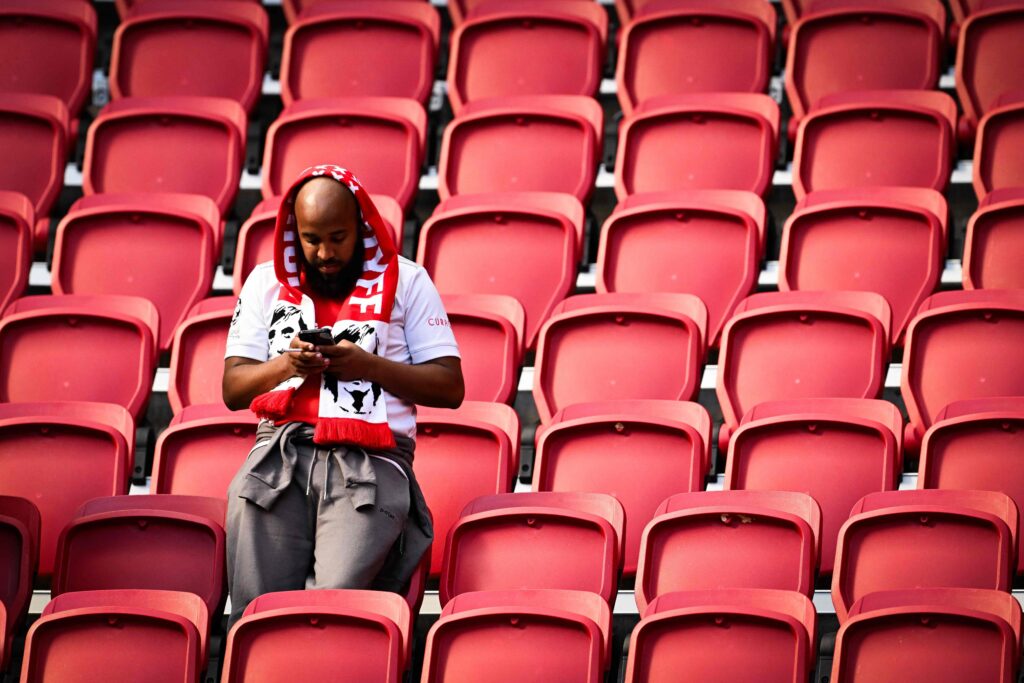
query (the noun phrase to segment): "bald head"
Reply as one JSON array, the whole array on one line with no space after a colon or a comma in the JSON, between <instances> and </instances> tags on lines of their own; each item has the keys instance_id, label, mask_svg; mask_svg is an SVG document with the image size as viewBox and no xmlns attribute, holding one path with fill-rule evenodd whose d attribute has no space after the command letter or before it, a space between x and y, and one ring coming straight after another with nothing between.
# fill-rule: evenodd
<instances>
[{"instance_id":1,"label":"bald head","mask_svg":"<svg viewBox=\"0 0 1024 683\"><path fill-rule=\"evenodd\" d=\"M314 226L343 223L347 225L358 225L358 205L355 196L345 185L328 177L318 177L308 181L297 192L295 204L295 213L300 226L305 225Z\"/></svg>"},{"instance_id":2,"label":"bald head","mask_svg":"<svg viewBox=\"0 0 1024 683\"><path fill-rule=\"evenodd\" d=\"M360 237L360 214L357 200L347 186L330 178L319 177L308 181L297 192L294 207L298 232L308 282L323 295L335 297L347 295L362 272L363 247Z\"/></svg>"}]
</instances>

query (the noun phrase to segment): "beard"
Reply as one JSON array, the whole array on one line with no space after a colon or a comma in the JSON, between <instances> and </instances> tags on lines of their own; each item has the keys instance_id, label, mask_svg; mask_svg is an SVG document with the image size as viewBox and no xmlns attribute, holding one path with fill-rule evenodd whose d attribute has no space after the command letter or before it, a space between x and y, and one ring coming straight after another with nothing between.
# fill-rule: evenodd
<instances>
[{"instance_id":1,"label":"beard","mask_svg":"<svg viewBox=\"0 0 1024 683\"><path fill-rule=\"evenodd\" d=\"M319 268L325 265L331 265L332 262L326 262L315 259L312 264L300 256L305 277L305 281L312 291L323 298L338 299L345 299L353 290L358 279L362 278L364 250L360 240L352 257L336 274L323 274Z\"/></svg>"}]
</instances>

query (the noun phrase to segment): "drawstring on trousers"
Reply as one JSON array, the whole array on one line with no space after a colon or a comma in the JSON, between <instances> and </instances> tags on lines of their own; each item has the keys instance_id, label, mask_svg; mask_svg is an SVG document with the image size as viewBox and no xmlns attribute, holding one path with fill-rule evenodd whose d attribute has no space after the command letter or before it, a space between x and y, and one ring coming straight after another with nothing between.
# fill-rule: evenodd
<instances>
[{"instance_id":1,"label":"drawstring on trousers","mask_svg":"<svg viewBox=\"0 0 1024 683\"><path fill-rule=\"evenodd\" d=\"M330 466L332 450L322 451L314 447L313 457L311 460L307 476L306 496L310 496L313 474L321 453L325 454L325 475L322 500L326 502L329 500L329 486Z\"/></svg>"}]
</instances>

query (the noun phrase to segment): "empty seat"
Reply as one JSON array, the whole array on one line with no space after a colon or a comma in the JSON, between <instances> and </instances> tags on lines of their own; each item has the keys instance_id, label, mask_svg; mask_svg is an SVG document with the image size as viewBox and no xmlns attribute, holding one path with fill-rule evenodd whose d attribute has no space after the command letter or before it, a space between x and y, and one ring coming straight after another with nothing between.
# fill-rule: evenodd
<instances>
[{"instance_id":1,"label":"empty seat","mask_svg":"<svg viewBox=\"0 0 1024 683\"><path fill-rule=\"evenodd\" d=\"M10 660L13 638L28 610L35 575L38 565L40 529L40 514L35 505L27 498L0 495L0 671L6 671Z\"/></svg>"},{"instance_id":2,"label":"empty seat","mask_svg":"<svg viewBox=\"0 0 1024 683\"><path fill-rule=\"evenodd\" d=\"M798 200L810 192L827 189L891 186L924 187L942 192L947 188L955 152L956 105L952 98L941 92L895 90L843 92L823 97L816 108L801 120L797 132L793 171L793 188ZM886 149L886 155L877 154L880 149Z\"/></svg>"},{"instance_id":3,"label":"empty seat","mask_svg":"<svg viewBox=\"0 0 1024 683\"><path fill-rule=\"evenodd\" d=\"M0 316L10 302L22 295L27 287L33 252L33 232L35 228L35 214L31 203L26 196L17 192L0 191Z\"/></svg>"},{"instance_id":4,"label":"empty seat","mask_svg":"<svg viewBox=\"0 0 1024 683\"><path fill-rule=\"evenodd\" d=\"M233 293L239 294L246 278L259 263L273 260L273 239L281 196L262 200L253 210L249 217L242 225L236 239L236 251L233 263ZM400 252L403 238L404 217L402 209L392 197L381 195L370 195L372 200L386 226L391 229L393 242Z\"/></svg>"},{"instance_id":5,"label":"empty seat","mask_svg":"<svg viewBox=\"0 0 1024 683\"><path fill-rule=\"evenodd\" d=\"M814 669L815 660L816 616L814 606L806 596L792 591L760 589L733 589L670 593L654 600L630 636L628 661L624 680L628 683L674 680L682 671L697 681L758 683L769 681L784 683L804 683Z\"/></svg>"},{"instance_id":6,"label":"empty seat","mask_svg":"<svg viewBox=\"0 0 1024 683\"><path fill-rule=\"evenodd\" d=\"M509 7L510 0L452 0L448 5L448 11L453 25L457 27L468 19L495 11L503 11ZM521 0L511 0L513 7L520 4L531 7L550 8L560 9L567 4L593 4L593 0L550 0L531 0L521 3ZM576 11L585 16L592 16L596 17L596 13L588 8ZM607 21L603 23L602 28L607 32ZM301 0L307 3L311 0ZM568 12L573 13L572 8Z\"/></svg>"},{"instance_id":7,"label":"empty seat","mask_svg":"<svg viewBox=\"0 0 1024 683\"><path fill-rule=\"evenodd\" d=\"M508 404L512 402L517 392L525 328L525 313L519 301L510 296L491 294L449 294L443 297L446 314L459 344L463 375L465 380L465 400L492 401Z\"/></svg>"},{"instance_id":8,"label":"empty seat","mask_svg":"<svg viewBox=\"0 0 1024 683\"><path fill-rule=\"evenodd\" d=\"M796 121L818 106L823 96L856 90L935 89L937 85L944 42L945 8L939 0L923 0L911 3L874 3L827 9L804 15L792 28L785 67L785 89Z\"/></svg>"},{"instance_id":9,"label":"empty seat","mask_svg":"<svg viewBox=\"0 0 1024 683\"><path fill-rule=\"evenodd\" d=\"M938 192L924 188L867 188L829 191L808 195L787 220L781 239L779 266L779 290L843 290L875 292L885 297L892 311L891 343L901 343L904 330L919 306L938 286L943 268L946 249L945 219L946 202Z\"/></svg>"},{"instance_id":10,"label":"empty seat","mask_svg":"<svg viewBox=\"0 0 1024 683\"><path fill-rule=\"evenodd\" d=\"M419 0L394 0L387 2L370 2L366 0L315 3L285 33L281 72L281 95L286 106L297 100L354 96L389 96L411 98L425 104L433 88L435 64L440 32L440 18L432 6Z\"/></svg>"},{"instance_id":11,"label":"empty seat","mask_svg":"<svg viewBox=\"0 0 1024 683\"><path fill-rule=\"evenodd\" d=\"M954 402L942 410L922 440L918 487L922 489L957 489L1001 491L1010 496L1019 507L1024 501L1024 482L1018 462L1024 455L1024 398L1013 398L989 398ZM1024 549L1018 549L1017 571L1024 574Z\"/></svg>"},{"instance_id":12,"label":"empty seat","mask_svg":"<svg viewBox=\"0 0 1024 683\"><path fill-rule=\"evenodd\" d=\"M817 504L808 494L791 492L743 491L704 491L674 495L663 501L643 531L635 591L638 609L642 615L658 596L674 592L713 589L759 588L788 590L810 595L813 591L821 513Z\"/></svg>"},{"instance_id":13,"label":"empty seat","mask_svg":"<svg viewBox=\"0 0 1024 683\"><path fill-rule=\"evenodd\" d=\"M151 490L158 494L177 494L225 498L230 482L253 448L258 420L250 411L229 411L221 404L207 405L192 405L185 408L171 420L170 425L160 434L155 447L152 475Z\"/></svg>"},{"instance_id":14,"label":"empty seat","mask_svg":"<svg viewBox=\"0 0 1024 683\"><path fill-rule=\"evenodd\" d=\"M99 613L117 618L122 608L142 608L180 616L195 626L199 640L196 672L200 673L206 668L208 652L208 642L210 631L210 615L205 604L199 596L186 592L151 589L110 589L112 590L78 591L61 594L48 602L41 613L41 617L73 610L95 614Z\"/></svg>"},{"instance_id":15,"label":"empty seat","mask_svg":"<svg viewBox=\"0 0 1024 683\"><path fill-rule=\"evenodd\" d=\"M96 498L83 505L60 534L52 591L54 597L72 591L134 588L184 591L196 594L204 601L210 614L220 614L225 600L224 520L227 500L196 496L162 495L121 496Z\"/></svg>"},{"instance_id":16,"label":"empty seat","mask_svg":"<svg viewBox=\"0 0 1024 683\"><path fill-rule=\"evenodd\" d=\"M849 620L841 626L836 642L831 681L842 683L862 680L925 683L937 681L981 680L1008 683L1017 680L1020 655L1020 605L1010 595L997 591L912 589L903 591L886 591L867 595L855 604Z\"/></svg>"},{"instance_id":17,"label":"empty seat","mask_svg":"<svg viewBox=\"0 0 1024 683\"><path fill-rule=\"evenodd\" d=\"M430 683L451 680L479 680L540 683L555 680L595 683L604 680L604 670L608 667L611 617L607 604L597 595L583 591L545 589L541 590L487 591L464 593L453 598L445 605L440 618L428 632L423 668L423 682Z\"/></svg>"},{"instance_id":18,"label":"empty seat","mask_svg":"<svg viewBox=\"0 0 1024 683\"><path fill-rule=\"evenodd\" d=\"M253 108L262 87L269 23L263 8L258 3L224 0L147 0L132 11L118 26L114 35L110 69L110 88L112 98L182 96L222 97L237 101L246 111Z\"/></svg>"},{"instance_id":19,"label":"empty seat","mask_svg":"<svg viewBox=\"0 0 1024 683\"><path fill-rule=\"evenodd\" d=\"M170 192L206 195L216 203L222 215L226 215L233 205L245 156L245 135L247 127L245 113L236 102L220 98L184 97L162 97L158 98L128 98L112 102L103 109L88 131L86 142L83 171L83 190L86 195L99 193Z\"/></svg>"},{"instance_id":20,"label":"empty seat","mask_svg":"<svg viewBox=\"0 0 1024 683\"><path fill-rule=\"evenodd\" d=\"M541 420L546 423L560 410L573 404L612 399L650 399L689 400L694 398L700 385L707 317L703 303L694 295L669 293L576 295L558 305L538 336L533 395Z\"/></svg>"},{"instance_id":21,"label":"empty seat","mask_svg":"<svg viewBox=\"0 0 1024 683\"><path fill-rule=\"evenodd\" d=\"M602 226L597 258L597 292L677 292L697 295L708 309L707 342L716 346L721 329L735 307L755 286L759 272L759 256L766 215L763 201L752 193L725 189L634 194L619 204Z\"/></svg>"},{"instance_id":22,"label":"empty seat","mask_svg":"<svg viewBox=\"0 0 1024 683\"><path fill-rule=\"evenodd\" d=\"M1024 166L1019 155L1011 154L1010 150L1020 147L1024 142L1024 102L1018 101L994 108L982 118L978 130L973 159L973 185L979 201L994 190L1024 187ZM1020 85L1024 90L1024 82Z\"/></svg>"},{"instance_id":23,"label":"empty seat","mask_svg":"<svg viewBox=\"0 0 1024 683\"><path fill-rule=\"evenodd\" d=\"M963 285L965 289L1024 289L1024 270L1019 267L1024 254L1024 188L994 191L981 200L978 210L969 219L965 238L963 260Z\"/></svg>"},{"instance_id":24,"label":"empty seat","mask_svg":"<svg viewBox=\"0 0 1024 683\"><path fill-rule=\"evenodd\" d=\"M802 292L757 293L741 302L723 331L716 390L725 421L718 437L720 449L724 450L743 415L757 404L772 400L808 398L877 398L881 392L889 359L890 309L882 296L868 292Z\"/></svg>"},{"instance_id":25,"label":"empty seat","mask_svg":"<svg viewBox=\"0 0 1024 683\"><path fill-rule=\"evenodd\" d=\"M268 129L263 164L262 191L264 199L283 195L292 181L305 169L328 158L342 159L348 168L358 169L361 181L369 192L391 196L404 208L409 208L418 188L426 128L426 115L421 104L411 99L384 97L360 97L299 101L286 108Z\"/></svg>"},{"instance_id":26,"label":"empty seat","mask_svg":"<svg viewBox=\"0 0 1024 683\"><path fill-rule=\"evenodd\" d=\"M597 101L586 96L542 96L506 98L470 103L444 130L439 165L438 191L442 200L454 195L493 192L551 191L572 194L586 205L593 188L598 164L600 160L603 113Z\"/></svg>"},{"instance_id":27,"label":"empty seat","mask_svg":"<svg viewBox=\"0 0 1024 683\"><path fill-rule=\"evenodd\" d=\"M49 214L62 187L68 148L68 135L69 121L67 108L58 98L45 95L19 94L0 94L0 146L4 151L4 163L0 165L0 190L19 192L27 197L32 205L36 220L33 231L33 253L42 255L46 250L49 226Z\"/></svg>"},{"instance_id":28,"label":"empty seat","mask_svg":"<svg viewBox=\"0 0 1024 683\"><path fill-rule=\"evenodd\" d=\"M640 102L655 96L700 92L765 92L772 67L776 18L773 6L760 0L731 0L710 3L705 0L658 0L646 4L635 18L625 25L621 35L618 66L616 75L618 100L625 115L629 115Z\"/></svg>"},{"instance_id":29,"label":"empty seat","mask_svg":"<svg viewBox=\"0 0 1024 683\"><path fill-rule=\"evenodd\" d=\"M410 660L412 629L412 618L408 604L399 595L383 591L359 590L305 590L267 593L254 599L229 634L225 657L224 680L230 682L258 679L277 679L297 676L305 680L323 680L335 677L339 674L339 662L344 661L345 676L353 679L398 683Z\"/></svg>"},{"instance_id":30,"label":"empty seat","mask_svg":"<svg viewBox=\"0 0 1024 683\"><path fill-rule=\"evenodd\" d=\"M443 205L421 228L417 261L426 268L441 294L497 294L514 297L525 311L525 333L522 340L525 347L532 348L541 324L550 316L555 307L571 290L575 284L577 255L575 227L570 219L560 212L523 204L493 196L489 202L445 211Z\"/></svg>"},{"instance_id":31,"label":"empty seat","mask_svg":"<svg viewBox=\"0 0 1024 683\"><path fill-rule=\"evenodd\" d=\"M908 327L901 379L901 394L906 405L909 419L906 438L907 447L916 452L924 433L933 423L938 412L954 401L965 399L1024 395L1024 357L1018 351L1024 341L1024 293L1010 290L970 290L959 292L941 292L926 299Z\"/></svg>"},{"instance_id":32,"label":"empty seat","mask_svg":"<svg viewBox=\"0 0 1024 683\"><path fill-rule=\"evenodd\" d=\"M151 389L156 362L157 312L152 303L139 297L107 295L26 296L11 303L0 323L0 402L75 401L95 401L112 403L125 407L134 418L143 415ZM60 340L61 363L53 363L53 344Z\"/></svg>"},{"instance_id":33,"label":"empty seat","mask_svg":"<svg viewBox=\"0 0 1024 683\"><path fill-rule=\"evenodd\" d=\"M955 31L957 27L962 25L970 16L979 12L999 7L1018 5L1020 0L950 0L949 5L953 16L952 20L951 33ZM956 36L950 36L952 40Z\"/></svg>"},{"instance_id":34,"label":"empty seat","mask_svg":"<svg viewBox=\"0 0 1024 683\"><path fill-rule=\"evenodd\" d=\"M4 66L0 78L0 92L45 94L59 98L74 117L78 114L91 90L94 55L97 32L97 18L93 4L74 0L6 0L0 8L0 61ZM40 59L42 53L46 58Z\"/></svg>"},{"instance_id":35,"label":"empty seat","mask_svg":"<svg viewBox=\"0 0 1024 683\"><path fill-rule=\"evenodd\" d=\"M457 522L463 509L477 497L511 492L519 469L519 417L512 408L504 404L473 401L466 401L456 410L421 407L417 408L417 431L416 476L432 514L435 540L430 555L430 571L432 576L440 575L446 536L449 530Z\"/></svg>"},{"instance_id":36,"label":"empty seat","mask_svg":"<svg viewBox=\"0 0 1024 683\"><path fill-rule=\"evenodd\" d=\"M876 591L924 587L947 588L981 588L1009 591L1014 573L1018 519L1018 509L1008 496L1000 492L947 490L906 490L872 493L857 502L840 531L832 583L832 600L841 623L847 619L851 607L859 598Z\"/></svg>"},{"instance_id":37,"label":"empty seat","mask_svg":"<svg viewBox=\"0 0 1024 683\"><path fill-rule=\"evenodd\" d=\"M227 341L227 334L235 306L235 301L227 296L209 300L215 304L214 310L203 312L198 310L202 303L195 304L175 330L171 347L170 373L168 387L168 399L173 413L177 414L190 405L222 403L221 381L223 372L224 349Z\"/></svg>"},{"instance_id":38,"label":"empty seat","mask_svg":"<svg viewBox=\"0 0 1024 683\"><path fill-rule=\"evenodd\" d=\"M458 594L470 591L558 588L594 592L610 603L616 593L620 562L624 523L622 506L608 494L532 492L501 494L477 498L467 505L458 521L449 531L445 546L440 585L440 598L443 605Z\"/></svg>"},{"instance_id":39,"label":"empty seat","mask_svg":"<svg viewBox=\"0 0 1024 683\"><path fill-rule=\"evenodd\" d=\"M964 110L964 122L960 132L969 138L982 118L999 105L1001 97L1011 93L1019 94L1024 88L1024 46L1019 39L1024 26L1024 6L1018 4L1000 7L972 14L961 27L955 64L956 68L955 79L958 98Z\"/></svg>"},{"instance_id":40,"label":"empty seat","mask_svg":"<svg viewBox=\"0 0 1024 683\"><path fill-rule=\"evenodd\" d=\"M124 19L130 16L131 12L140 6L148 4L151 0L113 0L120 18ZM262 0L235 0L241 2L249 2L260 3ZM167 0L155 0L162 3ZM288 5L288 0L285 0L284 4Z\"/></svg>"},{"instance_id":41,"label":"empty seat","mask_svg":"<svg viewBox=\"0 0 1024 683\"><path fill-rule=\"evenodd\" d=\"M824 575L832 572L838 534L853 505L869 492L896 490L899 481L903 420L896 406L885 401L869 399L837 399L818 398L810 400L778 401L758 404L745 415L739 428L732 436L725 468L724 486L727 490L798 491L810 494L821 507L822 517L819 571Z\"/></svg>"},{"instance_id":42,"label":"empty seat","mask_svg":"<svg viewBox=\"0 0 1024 683\"><path fill-rule=\"evenodd\" d=\"M452 34L448 74L448 95L455 113L459 114L467 102L494 98L537 95L568 95L595 96L600 83L607 30L607 16L602 7L573 0L534 2L489 0L487 12L480 12L459 25Z\"/></svg>"},{"instance_id":43,"label":"empty seat","mask_svg":"<svg viewBox=\"0 0 1024 683\"><path fill-rule=\"evenodd\" d=\"M129 475L134 455L135 425L125 408L110 404L82 402L0 404L0 495L24 497L37 507L41 525L39 534L38 565L39 575L45 582L53 572L58 535L82 504L93 498L127 493ZM9 615L16 618L19 612L8 606Z\"/></svg>"},{"instance_id":44,"label":"empty seat","mask_svg":"<svg viewBox=\"0 0 1024 683\"><path fill-rule=\"evenodd\" d=\"M27 636L21 681L34 683L64 678L74 671L81 680L94 681L117 680L125 674L125 666L131 666L133 676L141 680L162 680L189 683L200 680L202 641L195 619L199 619L185 595L181 605L172 600L127 600L111 605L75 604L57 605L33 624ZM133 659L130 664L111 653L131 653Z\"/></svg>"},{"instance_id":45,"label":"empty seat","mask_svg":"<svg viewBox=\"0 0 1024 683\"><path fill-rule=\"evenodd\" d=\"M773 176L779 120L778 106L767 95L748 93L706 93L655 97L647 100L621 125L615 170L615 193L620 201L634 193L691 189L742 189L762 196L770 186Z\"/></svg>"},{"instance_id":46,"label":"empty seat","mask_svg":"<svg viewBox=\"0 0 1024 683\"><path fill-rule=\"evenodd\" d=\"M220 218L217 206L207 197L200 195L148 194L102 194L84 198L71 209L58 226L54 246L52 287L55 294L118 295L138 296L153 302L159 312L160 328L157 342L161 350L169 349L177 326L183 321L190 308L208 293L213 279L213 264L219 260L215 230L219 233Z\"/></svg>"},{"instance_id":47,"label":"empty seat","mask_svg":"<svg viewBox=\"0 0 1024 683\"><path fill-rule=\"evenodd\" d=\"M636 574L641 534L662 501L672 494L702 490L708 463L705 449L711 438L711 422L706 410L698 404L681 401L609 401L601 403L576 404L560 411L538 437L533 472L533 491L589 491L613 495L623 506L626 520L623 574L628 577Z\"/></svg>"}]
</instances>

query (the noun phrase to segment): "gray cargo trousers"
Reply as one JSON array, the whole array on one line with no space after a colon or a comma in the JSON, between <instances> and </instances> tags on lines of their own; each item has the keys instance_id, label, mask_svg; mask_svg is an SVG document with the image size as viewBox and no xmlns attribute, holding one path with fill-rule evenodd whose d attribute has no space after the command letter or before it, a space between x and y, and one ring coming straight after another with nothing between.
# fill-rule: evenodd
<instances>
[{"instance_id":1,"label":"gray cargo trousers","mask_svg":"<svg viewBox=\"0 0 1024 683\"><path fill-rule=\"evenodd\" d=\"M227 580L231 598L230 629L253 599L268 592L309 588L370 588L396 543L400 543L410 509L410 483L396 465L357 448L316 446L312 440L312 428L297 422L277 428L265 422L258 430L256 444L229 486L226 524Z\"/></svg>"}]
</instances>

